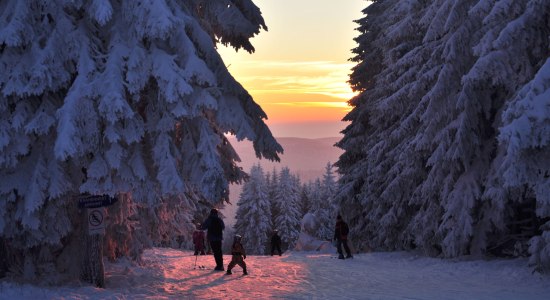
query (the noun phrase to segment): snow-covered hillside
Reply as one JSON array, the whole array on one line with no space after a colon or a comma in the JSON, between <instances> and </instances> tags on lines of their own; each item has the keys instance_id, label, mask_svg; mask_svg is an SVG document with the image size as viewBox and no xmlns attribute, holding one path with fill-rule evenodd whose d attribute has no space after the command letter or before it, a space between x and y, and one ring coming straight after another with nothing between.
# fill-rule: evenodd
<instances>
[{"instance_id":1,"label":"snow-covered hillside","mask_svg":"<svg viewBox=\"0 0 550 300\"><path fill-rule=\"evenodd\" d=\"M550 276L533 273L524 259L483 261L464 261L427 258L404 252L356 254L354 259L343 260L333 259L334 255L311 252L296 252L286 253L281 256L248 256L246 261L250 275L244 276L238 266L234 270L233 275L226 275L222 272L213 271L214 259L210 256L199 256L196 264L206 266L206 270L194 268L195 258L190 251L157 248L144 252L144 266L136 266L126 262L106 265L106 290L76 284L54 288L25 285L0 280L0 299L199 299L419 299L547 299L550 294ZM230 258L226 255L223 260L226 266Z\"/></svg>"}]
</instances>

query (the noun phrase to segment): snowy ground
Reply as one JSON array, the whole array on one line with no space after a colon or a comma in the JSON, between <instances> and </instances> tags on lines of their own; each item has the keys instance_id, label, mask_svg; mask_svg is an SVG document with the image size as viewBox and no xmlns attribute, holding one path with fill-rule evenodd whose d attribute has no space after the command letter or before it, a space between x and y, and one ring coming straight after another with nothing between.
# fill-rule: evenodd
<instances>
[{"instance_id":1,"label":"snowy ground","mask_svg":"<svg viewBox=\"0 0 550 300\"><path fill-rule=\"evenodd\" d=\"M146 265L139 267L128 263L106 264L106 289L98 289L87 286L70 286L51 288L17 284L0 280L0 299L266 299L270 298L287 299L498 299L550 299L550 276L532 273L525 260L453 261L419 257L409 253L379 253L357 254L354 259L338 260L332 255L303 252L295 252L278 256L249 256L246 260L250 275L244 277L239 266L235 267L233 275L226 276L223 272L213 271L213 256L198 256L198 265L206 265L206 270L194 269L195 258L191 252L168 249L151 249L144 254ZM230 257L224 256L224 264L228 264Z\"/></svg>"}]
</instances>

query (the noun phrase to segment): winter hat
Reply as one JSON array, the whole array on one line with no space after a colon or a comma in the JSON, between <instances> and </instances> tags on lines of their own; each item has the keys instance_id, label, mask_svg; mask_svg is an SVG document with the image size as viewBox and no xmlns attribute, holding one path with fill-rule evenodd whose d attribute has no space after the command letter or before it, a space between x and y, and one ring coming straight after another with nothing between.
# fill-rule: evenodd
<instances>
[{"instance_id":1,"label":"winter hat","mask_svg":"<svg viewBox=\"0 0 550 300\"><path fill-rule=\"evenodd\" d=\"M212 208L210 212L210 214L214 214L217 215L218 214L218 210L216 208Z\"/></svg>"},{"instance_id":2,"label":"winter hat","mask_svg":"<svg viewBox=\"0 0 550 300\"><path fill-rule=\"evenodd\" d=\"M241 235L237 234L234 236L234 240L237 241L241 241L242 237Z\"/></svg>"},{"instance_id":3,"label":"winter hat","mask_svg":"<svg viewBox=\"0 0 550 300\"><path fill-rule=\"evenodd\" d=\"M342 219L341 215L337 215L337 220L341 220Z\"/></svg>"}]
</instances>

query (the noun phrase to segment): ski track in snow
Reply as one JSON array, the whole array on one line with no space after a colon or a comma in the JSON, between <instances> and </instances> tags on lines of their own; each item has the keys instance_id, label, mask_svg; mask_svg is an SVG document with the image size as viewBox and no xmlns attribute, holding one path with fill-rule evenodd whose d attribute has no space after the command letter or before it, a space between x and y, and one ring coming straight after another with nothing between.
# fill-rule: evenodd
<instances>
[{"instance_id":1,"label":"ski track in snow","mask_svg":"<svg viewBox=\"0 0 550 300\"><path fill-rule=\"evenodd\" d=\"M106 263L106 289L99 289L79 284L54 288L0 281L0 299L270 299L465 299L550 299L550 276L531 272L525 259L483 261L458 261L419 257L408 252L356 254L354 259L339 260L333 255L310 252L292 252L277 256L248 256L245 261L250 275L244 276L239 265L233 269L233 275L227 275L223 272L212 270L215 266L213 256L198 256L197 266L204 265L207 269L194 268L195 258L190 251L156 248L145 251L142 267L126 262ZM225 268L230 260L230 255L224 255Z\"/></svg>"}]
</instances>

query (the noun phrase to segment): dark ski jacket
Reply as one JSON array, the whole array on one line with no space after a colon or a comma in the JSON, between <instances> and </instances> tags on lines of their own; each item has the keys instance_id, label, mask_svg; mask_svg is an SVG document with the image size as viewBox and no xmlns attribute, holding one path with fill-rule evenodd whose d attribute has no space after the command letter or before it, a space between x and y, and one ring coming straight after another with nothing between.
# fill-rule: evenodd
<instances>
[{"instance_id":1,"label":"dark ski jacket","mask_svg":"<svg viewBox=\"0 0 550 300\"><path fill-rule=\"evenodd\" d=\"M234 255L241 256L241 255L245 258L246 258L246 254L245 250L243 246L240 242L234 242L231 249L231 254Z\"/></svg>"},{"instance_id":2,"label":"dark ski jacket","mask_svg":"<svg viewBox=\"0 0 550 300\"><path fill-rule=\"evenodd\" d=\"M349 229L348 224L341 220L338 220L335 226L334 239L339 240L347 240L348 232L349 234Z\"/></svg>"},{"instance_id":3,"label":"dark ski jacket","mask_svg":"<svg viewBox=\"0 0 550 300\"><path fill-rule=\"evenodd\" d=\"M222 241L223 239L223 230L225 229L225 225L222 219L216 214L211 213L207 219L205 220L201 226L201 229L203 229L207 230L207 240L210 241Z\"/></svg>"},{"instance_id":4,"label":"dark ski jacket","mask_svg":"<svg viewBox=\"0 0 550 300\"><path fill-rule=\"evenodd\" d=\"M271 238L271 244L276 246L280 246L281 242L281 240L280 236L276 233L274 233Z\"/></svg>"}]
</instances>

